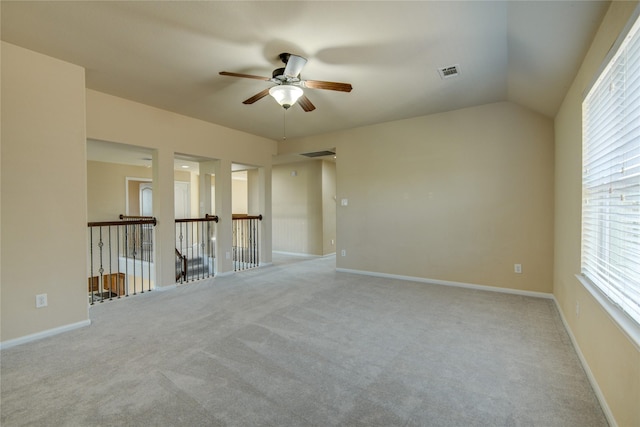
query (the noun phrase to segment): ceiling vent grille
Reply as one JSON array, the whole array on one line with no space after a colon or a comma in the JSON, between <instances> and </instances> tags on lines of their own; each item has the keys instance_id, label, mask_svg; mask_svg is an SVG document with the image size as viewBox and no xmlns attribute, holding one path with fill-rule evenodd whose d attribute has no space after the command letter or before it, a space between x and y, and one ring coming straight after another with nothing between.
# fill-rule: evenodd
<instances>
[{"instance_id":1,"label":"ceiling vent grille","mask_svg":"<svg viewBox=\"0 0 640 427\"><path fill-rule=\"evenodd\" d=\"M304 153L301 155L313 158L315 157L319 157L326 156L335 155L335 152L331 151L320 151L316 152Z\"/></svg>"},{"instance_id":2,"label":"ceiling vent grille","mask_svg":"<svg viewBox=\"0 0 640 427\"><path fill-rule=\"evenodd\" d=\"M460 68L458 64L450 66L444 67L438 69L439 74L442 79L446 79L456 77L460 74Z\"/></svg>"}]
</instances>

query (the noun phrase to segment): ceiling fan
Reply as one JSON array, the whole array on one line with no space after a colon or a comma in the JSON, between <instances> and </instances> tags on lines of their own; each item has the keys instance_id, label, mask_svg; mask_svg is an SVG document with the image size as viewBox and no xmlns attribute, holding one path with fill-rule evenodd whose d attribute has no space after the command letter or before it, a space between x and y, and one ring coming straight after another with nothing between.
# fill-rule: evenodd
<instances>
[{"instance_id":1,"label":"ceiling fan","mask_svg":"<svg viewBox=\"0 0 640 427\"><path fill-rule=\"evenodd\" d=\"M351 84L345 83L311 80L304 80L300 78L300 72L308 60L300 56L288 53L281 53L279 57L286 67L274 69L271 78L246 74L221 71L219 75L254 79L272 82L275 86L265 89L244 101L243 104L252 104L268 95L272 95L280 105L286 109L290 108L294 104L298 102L305 112L313 111L316 107L313 104L306 96L302 88L330 90L346 92L350 92L352 88Z\"/></svg>"}]
</instances>

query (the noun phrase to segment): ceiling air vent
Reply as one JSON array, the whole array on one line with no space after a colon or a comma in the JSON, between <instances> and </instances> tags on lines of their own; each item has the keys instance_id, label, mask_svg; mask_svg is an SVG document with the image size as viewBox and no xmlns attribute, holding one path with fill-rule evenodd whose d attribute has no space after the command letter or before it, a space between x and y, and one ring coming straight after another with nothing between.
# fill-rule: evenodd
<instances>
[{"instance_id":1,"label":"ceiling air vent","mask_svg":"<svg viewBox=\"0 0 640 427\"><path fill-rule=\"evenodd\" d=\"M456 64L451 66L439 68L438 70L439 74L442 79L446 79L454 77L457 77L460 73L460 69L459 65Z\"/></svg>"},{"instance_id":2,"label":"ceiling air vent","mask_svg":"<svg viewBox=\"0 0 640 427\"><path fill-rule=\"evenodd\" d=\"M319 157L326 156L335 155L335 152L329 151L320 151L316 152L304 153L301 155L313 158L315 157Z\"/></svg>"}]
</instances>

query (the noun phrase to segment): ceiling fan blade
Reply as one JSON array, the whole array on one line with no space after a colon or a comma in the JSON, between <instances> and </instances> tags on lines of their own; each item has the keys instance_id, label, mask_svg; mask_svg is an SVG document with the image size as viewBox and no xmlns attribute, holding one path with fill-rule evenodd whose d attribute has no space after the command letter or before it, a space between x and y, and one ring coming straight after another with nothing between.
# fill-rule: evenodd
<instances>
[{"instance_id":1,"label":"ceiling fan blade","mask_svg":"<svg viewBox=\"0 0 640 427\"><path fill-rule=\"evenodd\" d=\"M291 54L288 59L286 65L284 72L284 76L290 78L296 78L300 73L307 61L308 60L303 57Z\"/></svg>"},{"instance_id":2,"label":"ceiling fan blade","mask_svg":"<svg viewBox=\"0 0 640 427\"><path fill-rule=\"evenodd\" d=\"M347 83L332 82L312 80L304 80L304 86L309 88L339 91L347 92L351 92L352 88L351 84Z\"/></svg>"},{"instance_id":3,"label":"ceiling fan blade","mask_svg":"<svg viewBox=\"0 0 640 427\"><path fill-rule=\"evenodd\" d=\"M309 112L315 110L316 108L310 100L304 95L302 95L297 101L301 107L302 107L305 112Z\"/></svg>"},{"instance_id":4,"label":"ceiling fan blade","mask_svg":"<svg viewBox=\"0 0 640 427\"><path fill-rule=\"evenodd\" d=\"M248 78L266 81L270 81L270 78L266 77L251 75L247 74L237 73L223 71L218 73L221 75L235 77Z\"/></svg>"},{"instance_id":5,"label":"ceiling fan blade","mask_svg":"<svg viewBox=\"0 0 640 427\"><path fill-rule=\"evenodd\" d=\"M243 100L243 104L252 104L268 95L269 93L269 89L271 88L267 88L253 96L244 101Z\"/></svg>"}]
</instances>

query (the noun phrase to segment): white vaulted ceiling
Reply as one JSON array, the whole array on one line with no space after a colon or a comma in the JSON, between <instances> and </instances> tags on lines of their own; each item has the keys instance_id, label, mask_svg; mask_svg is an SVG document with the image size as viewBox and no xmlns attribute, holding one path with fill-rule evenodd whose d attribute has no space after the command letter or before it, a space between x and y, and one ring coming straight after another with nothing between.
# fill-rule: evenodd
<instances>
[{"instance_id":1,"label":"white vaulted ceiling","mask_svg":"<svg viewBox=\"0 0 640 427\"><path fill-rule=\"evenodd\" d=\"M305 93L318 109L306 113L296 105L286 113L287 137L292 138L452 110L499 101L512 101L553 118L610 3L594 1L388 1L384 2L340 1L215 1L135 2L103 1L1 1L2 40L85 67L86 87L272 139L282 138L284 110L269 96L249 106L241 102L271 85L263 81L219 76L221 70L270 77L272 70L281 66L277 55L285 51L309 58L301 76L306 79L348 82L354 86L351 93L305 89ZM460 76L442 80L437 68L459 64Z\"/></svg>"}]
</instances>

